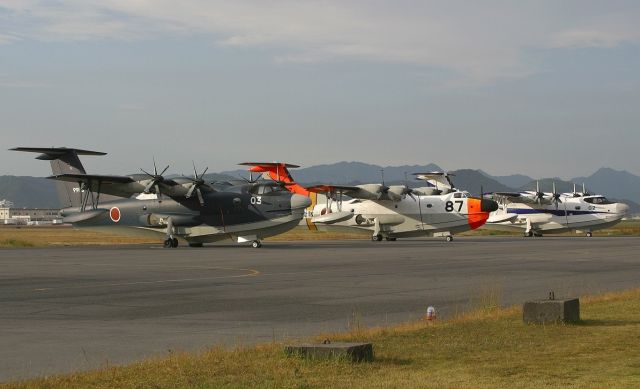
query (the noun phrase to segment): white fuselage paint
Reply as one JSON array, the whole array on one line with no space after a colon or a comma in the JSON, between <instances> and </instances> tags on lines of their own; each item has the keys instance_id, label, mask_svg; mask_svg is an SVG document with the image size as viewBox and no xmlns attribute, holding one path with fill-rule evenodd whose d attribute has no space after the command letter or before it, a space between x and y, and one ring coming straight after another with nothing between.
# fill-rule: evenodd
<instances>
[{"instance_id":1,"label":"white fuselage paint","mask_svg":"<svg viewBox=\"0 0 640 389\"><path fill-rule=\"evenodd\" d=\"M407 237L430 236L437 234L451 234L467 231L471 229L468 219L468 194L464 192L454 192L442 195L414 195L414 199L408 195L399 201L385 200L372 200L346 199L342 201L331 200L327 202L326 197L318 195L318 202L311 211L307 213L308 224L322 230L343 230L356 229L367 230L390 237ZM332 214L337 216L332 222Z\"/></svg>"}]
</instances>

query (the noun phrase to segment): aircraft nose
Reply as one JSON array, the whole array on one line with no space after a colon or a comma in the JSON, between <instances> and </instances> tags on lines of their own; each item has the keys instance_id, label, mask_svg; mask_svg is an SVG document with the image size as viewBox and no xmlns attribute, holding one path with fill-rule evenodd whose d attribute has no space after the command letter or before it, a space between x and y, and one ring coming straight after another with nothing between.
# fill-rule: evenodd
<instances>
[{"instance_id":1,"label":"aircraft nose","mask_svg":"<svg viewBox=\"0 0 640 389\"><path fill-rule=\"evenodd\" d=\"M311 201L309 197L296 194L291 195L291 209L297 209L306 208L311 205Z\"/></svg>"},{"instance_id":2,"label":"aircraft nose","mask_svg":"<svg viewBox=\"0 0 640 389\"><path fill-rule=\"evenodd\" d=\"M620 203L616 205L616 212L620 214L627 214L629 211L629 207L628 205L623 203Z\"/></svg>"},{"instance_id":3,"label":"aircraft nose","mask_svg":"<svg viewBox=\"0 0 640 389\"><path fill-rule=\"evenodd\" d=\"M486 199L482 199L481 202L481 211L484 212L492 212L497 210L498 208L498 203L492 200Z\"/></svg>"}]
</instances>

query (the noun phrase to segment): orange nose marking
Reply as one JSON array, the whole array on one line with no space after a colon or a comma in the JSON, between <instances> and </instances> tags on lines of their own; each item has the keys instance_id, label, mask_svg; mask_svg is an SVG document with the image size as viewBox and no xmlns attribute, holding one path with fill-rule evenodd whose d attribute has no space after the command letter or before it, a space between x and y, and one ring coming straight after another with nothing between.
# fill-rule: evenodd
<instances>
[{"instance_id":1,"label":"orange nose marking","mask_svg":"<svg viewBox=\"0 0 640 389\"><path fill-rule=\"evenodd\" d=\"M476 229L480 227L485 224L489 217L489 212L482 212L481 207L481 199L469 198L467 201L467 205L468 223L472 229Z\"/></svg>"}]
</instances>

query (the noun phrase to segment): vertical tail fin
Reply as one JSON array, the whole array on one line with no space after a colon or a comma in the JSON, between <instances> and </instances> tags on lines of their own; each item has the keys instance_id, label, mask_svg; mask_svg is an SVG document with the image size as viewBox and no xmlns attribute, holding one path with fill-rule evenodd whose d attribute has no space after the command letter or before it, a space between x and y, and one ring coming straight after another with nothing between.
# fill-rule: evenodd
<instances>
[{"instance_id":1,"label":"vertical tail fin","mask_svg":"<svg viewBox=\"0 0 640 389\"><path fill-rule=\"evenodd\" d=\"M16 151L42 153L35 159L51 161L50 162L53 175L68 174L87 174L78 156L81 155L94 155L99 156L106 155L106 153L86 150L62 147L58 148L40 148L18 147L10 150ZM82 194L78 185L70 182L56 181L57 190L60 203L62 208L81 206L82 198Z\"/></svg>"},{"instance_id":2,"label":"vertical tail fin","mask_svg":"<svg viewBox=\"0 0 640 389\"><path fill-rule=\"evenodd\" d=\"M276 162L246 162L239 165L250 166L250 172L256 172L267 173L271 179L288 184L286 187L290 192L305 196L309 196L309 191L305 188L294 181L288 169L289 168L295 168L299 167L298 165Z\"/></svg>"}]
</instances>

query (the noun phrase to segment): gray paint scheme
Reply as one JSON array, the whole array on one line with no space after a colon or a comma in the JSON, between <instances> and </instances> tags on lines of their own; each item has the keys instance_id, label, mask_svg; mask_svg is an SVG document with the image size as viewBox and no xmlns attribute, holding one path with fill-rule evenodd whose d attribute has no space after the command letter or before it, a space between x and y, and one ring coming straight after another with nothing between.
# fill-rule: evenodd
<instances>
[{"instance_id":1,"label":"gray paint scheme","mask_svg":"<svg viewBox=\"0 0 640 389\"><path fill-rule=\"evenodd\" d=\"M173 240L173 246L177 245L176 237L181 237L194 245L228 239L240 241L255 241L259 247L260 239L282 233L296 226L304 215L304 209L311 203L308 198L293 194L277 184L269 183L202 183L197 196L190 196L192 180L187 178L168 180L160 178L154 186L148 175L121 176L87 175L77 155L104 155L105 153L65 148L28 148L20 147L12 150L44 153L38 159L50 160L55 179L63 181L64 190L58 191L62 201L64 196L73 206L61 210L63 220L76 226L132 235L149 234L166 237L165 244ZM94 191L102 192L101 188L107 193L131 196L139 192L138 196L110 201L101 201L93 195ZM92 203L83 205L79 200L82 193L91 195ZM147 187L155 187L156 193L140 194ZM81 188L87 188L91 192L86 192Z\"/></svg>"}]
</instances>

